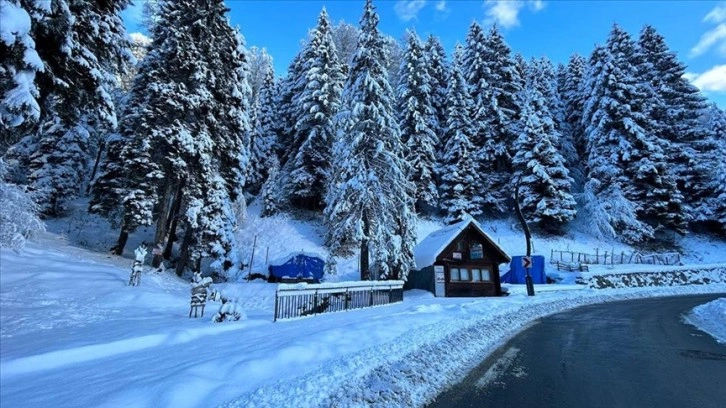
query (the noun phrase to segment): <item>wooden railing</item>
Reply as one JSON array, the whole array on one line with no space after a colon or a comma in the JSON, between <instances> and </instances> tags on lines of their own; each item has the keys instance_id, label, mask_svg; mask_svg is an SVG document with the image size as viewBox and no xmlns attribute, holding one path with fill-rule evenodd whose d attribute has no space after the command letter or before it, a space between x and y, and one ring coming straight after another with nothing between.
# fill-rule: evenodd
<instances>
[{"instance_id":1,"label":"wooden railing","mask_svg":"<svg viewBox=\"0 0 726 408\"><path fill-rule=\"evenodd\" d=\"M316 284L299 283L295 284L279 284L276 292L274 321L315 315L323 313L338 312L394 303L403 301L403 281L363 281L359 282L326 283Z\"/></svg>"}]
</instances>

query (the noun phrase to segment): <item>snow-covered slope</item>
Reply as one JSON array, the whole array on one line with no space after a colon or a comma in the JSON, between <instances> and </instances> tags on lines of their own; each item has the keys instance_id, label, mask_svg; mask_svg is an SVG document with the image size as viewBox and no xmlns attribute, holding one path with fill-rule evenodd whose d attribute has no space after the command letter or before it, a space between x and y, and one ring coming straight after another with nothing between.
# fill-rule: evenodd
<instances>
[{"instance_id":1,"label":"snow-covered slope","mask_svg":"<svg viewBox=\"0 0 726 408\"><path fill-rule=\"evenodd\" d=\"M517 285L509 286L510 296L503 298L441 299L420 291L406 292L404 303L273 324L275 285L255 281L213 285L228 297L236 299L247 317L237 322L215 324L210 321L220 303L208 303L204 319L189 319L190 284L170 273L144 272L140 287L126 287L132 262L131 249L151 236L152 231L141 231L131 236L124 258L104 254L116 235L101 219L78 215L52 222L39 243L32 243L21 253L0 249L0 400L5 406L22 407L132 406L137 407L205 407L227 403L231 406L316 406L338 401L345 405L421 405L457 379L499 343L536 317L584 304L637 297L685 293L726 292L726 284L662 288L642 288L599 291L580 285L538 285L537 296L529 299ZM287 216L259 218L259 209L253 205L237 233L248 261L257 236L252 271L265 271L266 262L297 250L325 254L318 220L293 219ZM535 238L535 253L549 255L550 248L590 252L595 248L630 251L629 247L598 241L580 232L561 238ZM726 243L693 236L680 244L690 252L683 258L694 263L724 263ZM508 221L483 221L481 226L511 255L523 253L524 236ZM339 274L328 279L332 281L358 280L356 257L339 262ZM418 227L419 240L443 225L439 220L420 220ZM459 339L473 346L457 349L445 346ZM614 271L600 266L604 274Z\"/></svg>"},{"instance_id":2,"label":"snow-covered slope","mask_svg":"<svg viewBox=\"0 0 726 408\"><path fill-rule=\"evenodd\" d=\"M205 407L227 403L231 406L306 406L329 405L333 400L344 405L419 405L429 400L445 387L456 381L483 356L534 318L584 304L637 297L686 293L726 292L726 284L667 288L649 288L600 291L563 285L548 285L531 299L516 289L506 298L442 299L420 291L406 292L404 303L277 323L272 322L275 285L255 282L217 285L226 295L238 299L247 317L242 321L219 324L210 321L219 303L208 303L204 319L189 319L190 284L170 274L143 273L140 287L126 287L131 264L128 259L107 256L68 245L66 240L51 232L19 254L3 249L0 253L0 402L12 407L120 407ZM460 349L446 346L454 341L471 345Z\"/></svg>"}]
</instances>

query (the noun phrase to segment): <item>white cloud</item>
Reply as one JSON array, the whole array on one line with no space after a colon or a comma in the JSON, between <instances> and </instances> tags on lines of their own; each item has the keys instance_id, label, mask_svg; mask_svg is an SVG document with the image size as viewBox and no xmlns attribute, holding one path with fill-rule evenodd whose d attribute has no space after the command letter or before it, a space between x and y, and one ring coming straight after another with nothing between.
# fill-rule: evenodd
<instances>
[{"instance_id":1,"label":"white cloud","mask_svg":"<svg viewBox=\"0 0 726 408\"><path fill-rule=\"evenodd\" d=\"M726 21L726 2L723 5L717 6L706 15L703 20L705 22L711 22L717 24Z\"/></svg>"},{"instance_id":2,"label":"white cloud","mask_svg":"<svg viewBox=\"0 0 726 408\"><path fill-rule=\"evenodd\" d=\"M701 37L696 45L690 50L690 58L697 57L706 53L714 47L721 55L726 56L726 2L724 2L715 7L703 18L703 22L717 24L716 27L704 33Z\"/></svg>"},{"instance_id":3,"label":"white cloud","mask_svg":"<svg viewBox=\"0 0 726 408\"><path fill-rule=\"evenodd\" d=\"M447 0L438 0L435 5L435 12L434 17L436 21L442 21L446 19L449 15L451 11L447 3Z\"/></svg>"},{"instance_id":4,"label":"white cloud","mask_svg":"<svg viewBox=\"0 0 726 408\"><path fill-rule=\"evenodd\" d=\"M721 23L715 28L703 34L697 44L691 49L690 54L691 57L696 57L704 54L715 46L722 54L726 52L726 23Z\"/></svg>"},{"instance_id":5,"label":"white cloud","mask_svg":"<svg viewBox=\"0 0 726 408\"><path fill-rule=\"evenodd\" d=\"M504 28L508 28L515 27L520 25L519 16L520 11L526 7L535 13L542 10L546 4L543 0L485 0L484 5L486 9L486 14L487 18L485 22L488 24L495 23Z\"/></svg>"},{"instance_id":6,"label":"white cloud","mask_svg":"<svg viewBox=\"0 0 726 408\"><path fill-rule=\"evenodd\" d=\"M701 74L688 73L684 76L688 79L703 92L726 92L726 65L718 65Z\"/></svg>"},{"instance_id":7,"label":"white cloud","mask_svg":"<svg viewBox=\"0 0 726 408\"><path fill-rule=\"evenodd\" d=\"M426 4L426 0L400 0L395 3L394 10L397 15L402 21L406 22L411 20L417 18L418 13Z\"/></svg>"},{"instance_id":8,"label":"white cloud","mask_svg":"<svg viewBox=\"0 0 726 408\"><path fill-rule=\"evenodd\" d=\"M690 72L685 72L687 73L684 73L683 77L689 81L692 82L699 76L699 74Z\"/></svg>"}]
</instances>

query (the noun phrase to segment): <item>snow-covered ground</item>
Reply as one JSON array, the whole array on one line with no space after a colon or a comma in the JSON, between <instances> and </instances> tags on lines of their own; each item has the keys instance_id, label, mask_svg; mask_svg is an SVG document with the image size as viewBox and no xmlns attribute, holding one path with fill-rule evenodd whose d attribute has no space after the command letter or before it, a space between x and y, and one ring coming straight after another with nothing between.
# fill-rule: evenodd
<instances>
[{"instance_id":1,"label":"snow-covered ground","mask_svg":"<svg viewBox=\"0 0 726 408\"><path fill-rule=\"evenodd\" d=\"M247 317L242 321L212 324L211 318L219 304L209 302L204 319L189 319L190 284L170 273L143 273L140 287L127 287L131 261L71 246L66 238L50 232L19 254L4 249L0 252L0 400L5 407L119 407L296 406L420 406L457 381L484 356L536 318L581 305L622 299L690 293L726 293L726 284L657 288L595 290L579 285L540 285L536 297L527 297L521 286L509 285L511 295L503 298L436 298L423 291L406 291L404 303L290 321L272 323L275 285L258 282L216 285L226 294L238 299ZM285 223L284 228L301 228Z\"/></svg>"},{"instance_id":2,"label":"snow-covered ground","mask_svg":"<svg viewBox=\"0 0 726 408\"><path fill-rule=\"evenodd\" d=\"M108 407L307 406L412 406L424 404L449 385L458 381L487 354L534 319L579 305L633 298L694 293L726 293L726 283L665 288L591 289L584 285L565 284L576 277L652 270L650 266L592 267L590 273L560 273L564 283L536 286L537 296L529 298L521 285L505 285L511 296L500 298L436 298L424 291L408 291L400 304L273 323L275 285L259 281L213 285L228 298L236 298L246 317L239 321L216 324L210 321L220 303L208 303L204 319L189 319L190 284L170 273L144 272L140 287L127 287L134 247L151 237L152 231L139 231L131 236L123 258L105 254L117 235L101 218L85 215L85 203L80 202L73 216L51 222L39 243L32 243L21 253L0 249L0 401L4 407ZM250 260L256 236L253 272L265 272L268 261L298 251L326 254L318 221L283 216L259 218L259 209L252 205L237 234L244 248L243 259ZM695 236L682 241L686 264L707 264L726 275L726 242ZM631 247L599 241L586 234L574 232L562 238L534 238L534 252L548 256L551 249L593 252L595 248L629 252ZM525 242L517 226L505 221L484 221L481 226L511 255L523 254ZM357 280L356 257L339 261L339 273L328 282ZM443 225L439 220L420 220L418 227L419 240Z\"/></svg>"},{"instance_id":3,"label":"snow-covered ground","mask_svg":"<svg viewBox=\"0 0 726 408\"><path fill-rule=\"evenodd\" d=\"M689 315L685 316L685 321L699 328L698 329L707 333L714 337L718 342L726 344L726 296L702 305L695 307Z\"/></svg>"}]
</instances>

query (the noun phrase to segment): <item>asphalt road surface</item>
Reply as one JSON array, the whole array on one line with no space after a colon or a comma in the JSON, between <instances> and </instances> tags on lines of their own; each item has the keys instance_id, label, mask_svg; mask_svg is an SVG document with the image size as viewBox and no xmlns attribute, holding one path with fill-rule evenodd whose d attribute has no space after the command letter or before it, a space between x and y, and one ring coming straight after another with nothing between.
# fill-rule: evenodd
<instances>
[{"instance_id":1,"label":"asphalt road surface","mask_svg":"<svg viewBox=\"0 0 726 408\"><path fill-rule=\"evenodd\" d=\"M717 343L712 337L683 322L682 315L694 307L725 295L705 295L637 300L587 306L541 319L495 352L459 384L438 397L431 407L572 407L583 408L606 407L668 407L689 408L726 407L726 345Z\"/></svg>"}]
</instances>

